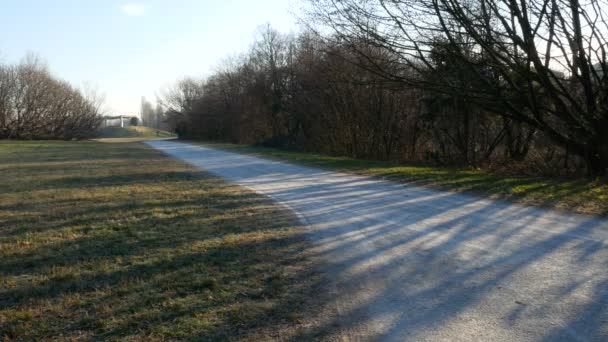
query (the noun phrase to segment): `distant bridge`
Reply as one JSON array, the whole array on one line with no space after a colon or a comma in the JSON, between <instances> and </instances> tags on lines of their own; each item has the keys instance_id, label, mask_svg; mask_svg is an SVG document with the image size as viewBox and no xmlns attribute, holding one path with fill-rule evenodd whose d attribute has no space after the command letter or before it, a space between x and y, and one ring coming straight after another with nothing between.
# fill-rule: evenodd
<instances>
[{"instance_id":1,"label":"distant bridge","mask_svg":"<svg viewBox=\"0 0 608 342\"><path fill-rule=\"evenodd\" d=\"M103 126L105 127L109 127L113 126L120 127L130 126L130 121L132 118L136 118L140 119L137 116L133 115L119 115L117 116L104 116L103 119Z\"/></svg>"}]
</instances>

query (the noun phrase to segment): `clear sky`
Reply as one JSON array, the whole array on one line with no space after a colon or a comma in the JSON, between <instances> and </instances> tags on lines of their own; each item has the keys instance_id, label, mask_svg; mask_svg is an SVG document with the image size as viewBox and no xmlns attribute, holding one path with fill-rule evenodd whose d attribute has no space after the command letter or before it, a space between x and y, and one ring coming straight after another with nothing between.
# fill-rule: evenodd
<instances>
[{"instance_id":1,"label":"clear sky","mask_svg":"<svg viewBox=\"0 0 608 342\"><path fill-rule=\"evenodd\" d=\"M256 27L267 22L282 32L297 31L294 19L290 13L298 6L295 0L151 0L133 1L101 0L3 0L0 9L0 60L10 63L17 62L28 52L36 53L46 60L53 74L79 87L88 82L98 88L106 96L105 107L109 113L138 113L141 96L154 100L157 91L184 76L205 76L223 58L244 51L252 42Z\"/></svg>"}]
</instances>

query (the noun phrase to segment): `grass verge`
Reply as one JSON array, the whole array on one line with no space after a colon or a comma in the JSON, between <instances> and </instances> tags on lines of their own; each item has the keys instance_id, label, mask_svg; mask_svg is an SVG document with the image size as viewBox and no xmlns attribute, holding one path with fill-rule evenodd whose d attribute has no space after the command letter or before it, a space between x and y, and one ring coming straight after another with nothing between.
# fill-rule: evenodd
<instances>
[{"instance_id":1,"label":"grass verge","mask_svg":"<svg viewBox=\"0 0 608 342\"><path fill-rule=\"evenodd\" d=\"M176 137L172 133L143 126L135 126L121 127L112 126L100 128L97 140L104 142L134 142L144 140L169 138Z\"/></svg>"},{"instance_id":2,"label":"grass verge","mask_svg":"<svg viewBox=\"0 0 608 342\"><path fill-rule=\"evenodd\" d=\"M2 198L0 205L0 336L4 341L19 340L284 340L294 336L320 337L303 331L312 326L307 318L315 316L315 299L321 277L314 271L307 253L309 246L295 217L288 211L264 197L196 170L189 166L173 160L139 143L106 144L98 142L6 142L0 142L0 191Z\"/></svg>"},{"instance_id":3,"label":"grass verge","mask_svg":"<svg viewBox=\"0 0 608 342\"><path fill-rule=\"evenodd\" d=\"M496 174L481 170L464 169L397 164L389 162L364 160L324 155L245 145L199 142L201 144L234 152L245 153L312 166L372 176L385 177L394 180L419 185L437 187L451 191L470 192L496 199L502 199L525 204L552 208L572 212L596 215L608 215L608 183L606 179L563 179L506 175Z\"/></svg>"}]
</instances>

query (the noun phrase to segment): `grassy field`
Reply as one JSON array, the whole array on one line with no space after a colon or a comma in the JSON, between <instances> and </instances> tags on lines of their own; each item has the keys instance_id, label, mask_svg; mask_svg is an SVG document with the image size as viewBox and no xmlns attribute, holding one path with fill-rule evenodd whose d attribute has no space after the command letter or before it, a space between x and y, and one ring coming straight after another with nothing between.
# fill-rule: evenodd
<instances>
[{"instance_id":1,"label":"grassy field","mask_svg":"<svg viewBox=\"0 0 608 342\"><path fill-rule=\"evenodd\" d=\"M0 336L4 341L65 340L253 340L257 341L314 338L323 332L312 332L309 317L314 317L321 276L314 272L302 228L291 212L279 207L268 199L172 160L140 143L60 142L6 142L0 142L0 272Z\"/></svg>"},{"instance_id":2,"label":"grassy field","mask_svg":"<svg viewBox=\"0 0 608 342\"><path fill-rule=\"evenodd\" d=\"M176 137L172 133L143 126L138 126L118 127L112 126L101 128L97 137L101 140L114 139L109 142L133 142L142 140L157 139Z\"/></svg>"},{"instance_id":3,"label":"grassy field","mask_svg":"<svg viewBox=\"0 0 608 342\"><path fill-rule=\"evenodd\" d=\"M388 162L363 160L344 157L335 157L323 155L252 146L218 143L201 143L208 146L236 152L253 154L312 166L367 175L389 178L398 181L427 186L437 187L452 191L466 191L490 197L539 206L554 208L567 211L598 215L608 215L608 183L606 179L563 179L515 176L495 174L481 170L447 168L397 164Z\"/></svg>"}]
</instances>

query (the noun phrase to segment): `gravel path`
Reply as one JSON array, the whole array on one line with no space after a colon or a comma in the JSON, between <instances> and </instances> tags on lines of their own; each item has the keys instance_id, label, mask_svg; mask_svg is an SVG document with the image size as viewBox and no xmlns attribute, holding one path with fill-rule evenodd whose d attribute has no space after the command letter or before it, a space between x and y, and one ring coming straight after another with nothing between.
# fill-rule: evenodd
<instances>
[{"instance_id":1,"label":"gravel path","mask_svg":"<svg viewBox=\"0 0 608 342\"><path fill-rule=\"evenodd\" d=\"M322 170L170 141L152 141L148 144L170 155L234 182L254 189L290 207L308 224L317 255L323 260L333 285L329 304L339 313L324 325L341 327L342 338L346 340L417 341L608 341L608 220L527 207L465 195L400 184L378 179Z\"/></svg>"}]
</instances>

